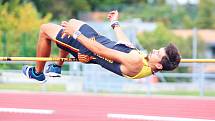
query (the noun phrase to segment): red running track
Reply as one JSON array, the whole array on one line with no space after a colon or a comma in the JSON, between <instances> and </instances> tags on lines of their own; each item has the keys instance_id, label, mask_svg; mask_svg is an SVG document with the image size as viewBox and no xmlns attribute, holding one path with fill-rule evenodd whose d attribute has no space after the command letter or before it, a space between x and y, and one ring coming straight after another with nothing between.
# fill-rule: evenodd
<instances>
[{"instance_id":1,"label":"red running track","mask_svg":"<svg viewBox=\"0 0 215 121\"><path fill-rule=\"evenodd\" d=\"M6 93L0 92L0 109L4 108L31 109L39 109L54 110L53 114L40 114L30 113L14 112L0 111L0 121L117 121L122 121L121 119L112 118L108 118L108 114L118 114L141 115L153 116L172 117L187 118L198 119L202 119L215 120L215 98L205 98L183 97L158 97L154 96L150 97L146 96L115 96L81 95L66 94L52 93ZM124 119L123 121L131 121L135 121L135 119Z\"/></svg>"}]
</instances>

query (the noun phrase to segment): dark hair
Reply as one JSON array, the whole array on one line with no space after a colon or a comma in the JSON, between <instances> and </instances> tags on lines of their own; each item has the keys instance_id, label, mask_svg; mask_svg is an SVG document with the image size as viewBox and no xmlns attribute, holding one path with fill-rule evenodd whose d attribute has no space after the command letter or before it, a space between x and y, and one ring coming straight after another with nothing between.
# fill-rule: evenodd
<instances>
[{"instance_id":1,"label":"dark hair","mask_svg":"<svg viewBox=\"0 0 215 121\"><path fill-rule=\"evenodd\" d=\"M166 56L165 56L162 58L160 63L161 63L163 67L162 70L164 70L168 71L173 70L177 67L178 67L179 64L181 59L179 52L175 45L171 44L170 44L166 47L165 48Z\"/></svg>"}]
</instances>

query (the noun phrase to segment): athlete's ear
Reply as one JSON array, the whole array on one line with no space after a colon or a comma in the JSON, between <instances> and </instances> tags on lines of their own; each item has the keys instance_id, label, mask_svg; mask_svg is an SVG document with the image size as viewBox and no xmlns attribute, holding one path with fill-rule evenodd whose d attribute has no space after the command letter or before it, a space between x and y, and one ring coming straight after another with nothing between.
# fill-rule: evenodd
<instances>
[{"instance_id":1,"label":"athlete's ear","mask_svg":"<svg viewBox=\"0 0 215 121\"><path fill-rule=\"evenodd\" d=\"M163 67L162 64L158 63L157 64L156 62L155 67L160 70L164 68Z\"/></svg>"}]
</instances>

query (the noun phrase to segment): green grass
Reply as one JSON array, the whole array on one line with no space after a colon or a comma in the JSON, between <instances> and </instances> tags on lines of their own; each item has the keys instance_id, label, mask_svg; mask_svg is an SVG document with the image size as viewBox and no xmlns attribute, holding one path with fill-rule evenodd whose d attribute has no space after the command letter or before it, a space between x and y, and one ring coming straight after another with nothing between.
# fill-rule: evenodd
<instances>
[{"instance_id":1,"label":"green grass","mask_svg":"<svg viewBox=\"0 0 215 121\"><path fill-rule=\"evenodd\" d=\"M152 95L167 95L182 96L200 96L200 92L198 90L194 91L179 90L175 90L177 91L164 91L156 92L152 92ZM207 90L204 92L204 96L215 96L215 90L210 90L212 91Z\"/></svg>"},{"instance_id":2,"label":"green grass","mask_svg":"<svg viewBox=\"0 0 215 121\"><path fill-rule=\"evenodd\" d=\"M199 90L191 90L193 91L187 90L180 90L170 91L166 91L162 90L164 91L154 91L150 92L150 95L157 96L163 95L170 96L200 96L200 94ZM131 94L137 95L141 95L139 96L144 95L149 95L149 93L145 91L133 91L135 92L130 91L125 93L126 94L130 94L133 95ZM205 92L204 90L204 95L202 96L215 97L215 90L206 90Z\"/></svg>"},{"instance_id":3,"label":"green grass","mask_svg":"<svg viewBox=\"0 0 215 121\"><path fill-rule=\"evenodd\" d=\"M50 92L66 92L65 85L61 84L48 84L48 83L44 85L40 84L22 83L0 83L0 90L10 90L27 91L43 91L45 88L45 91ZM193 91L181 90L176 90L174 91L165 91L151 92L152 95L161 95L184 96L199 96L200 94L198 90ZM204 92L204 96L206 96L215 97L215 90L207 90ZM127 92L122 94L130 94L143 95L147 95L147 93L145 92ZM108 92L102 92L105 93L110 93ZM100 93L102 93L101 91Z\"/></svg>"},{"instance_id":4,"label":"green grass","mask_svg":"<svg viewBox=\"0 0 215 121\"><path fill-rule=\"evenodd\" d=\"M26 91L40 91L44 90L49 91L60 92L65 91L65 86L62 84L38 84L22 83L0 83L0 90L11 90Z\"/></svg>"}]
</instances>

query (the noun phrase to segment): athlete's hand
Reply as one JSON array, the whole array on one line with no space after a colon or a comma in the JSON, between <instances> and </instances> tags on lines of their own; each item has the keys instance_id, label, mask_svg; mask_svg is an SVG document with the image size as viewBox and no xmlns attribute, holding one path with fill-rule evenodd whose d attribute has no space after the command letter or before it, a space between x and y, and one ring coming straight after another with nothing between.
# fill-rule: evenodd
<instances>
[{"instance_id":1,"label":"athlete's hand","mask_svg":"<svg viewBox=\"0 0 215 121\"><path fill-rule=\"evenodd\" d=\"M73 35L73 33L74 33L76 29L72 26L72 23L66 21L62 21L61 24L61 25L64 29L64 31L66 34Z\"/></svg>"},{"instance_id":2,"label":"athlete's hand","mask_svg":"<svg viewBox=\"0 0 215 121\"><path fill-rule=\"evenodd\" d=\"M118 11L117 10L109 12L107 17L110 22L114 21L118 21L119 15Z\"/></svg>"}]
</instances>

